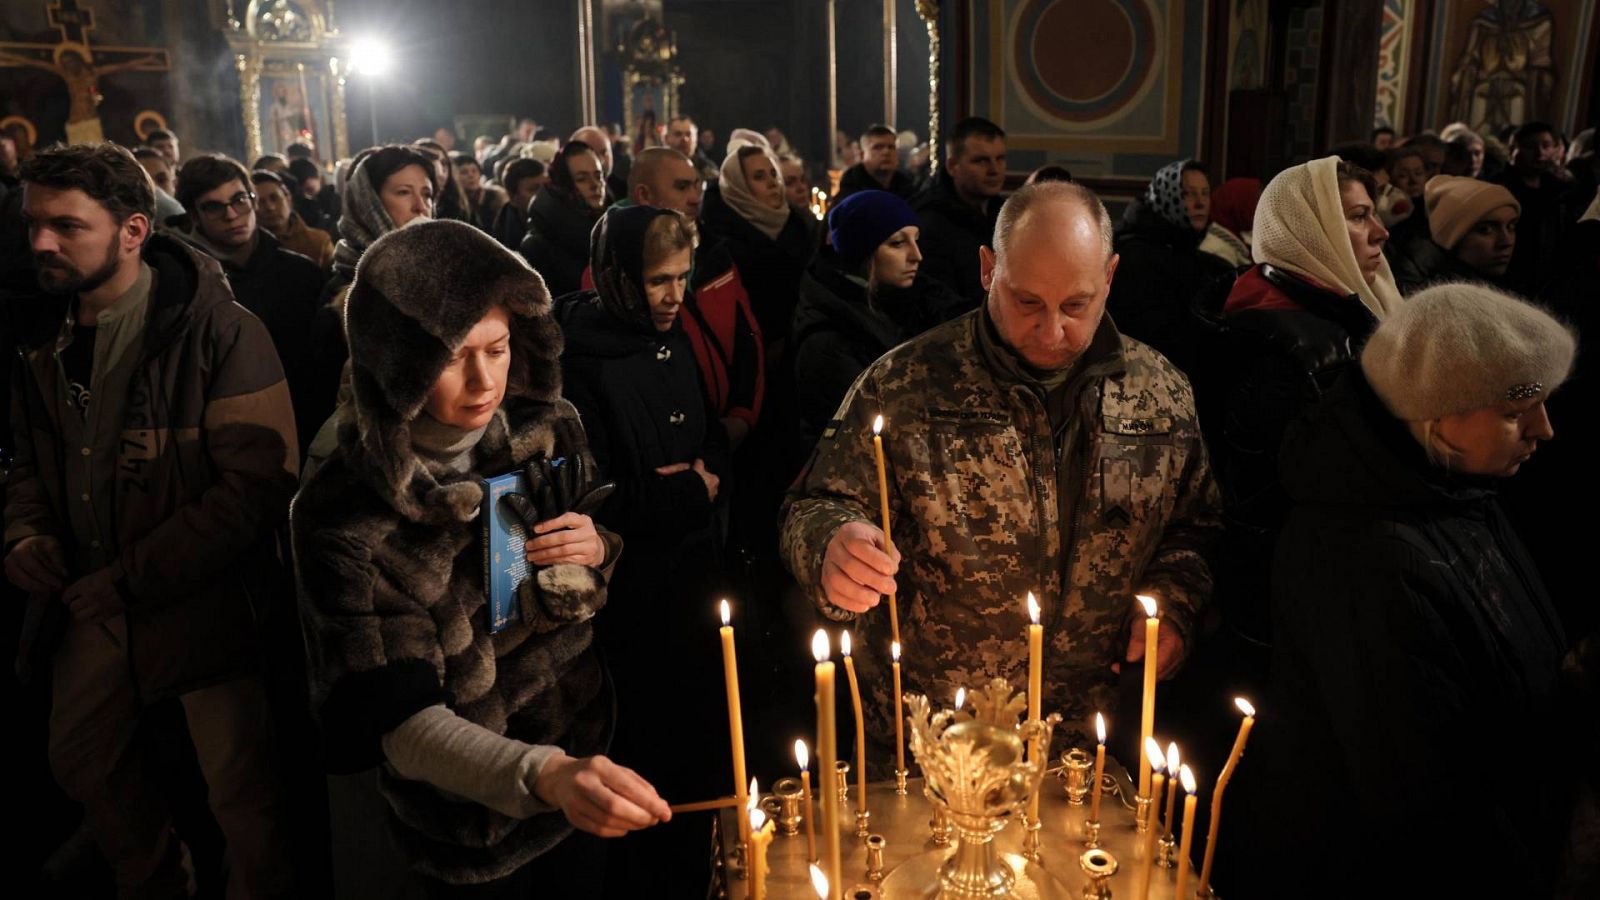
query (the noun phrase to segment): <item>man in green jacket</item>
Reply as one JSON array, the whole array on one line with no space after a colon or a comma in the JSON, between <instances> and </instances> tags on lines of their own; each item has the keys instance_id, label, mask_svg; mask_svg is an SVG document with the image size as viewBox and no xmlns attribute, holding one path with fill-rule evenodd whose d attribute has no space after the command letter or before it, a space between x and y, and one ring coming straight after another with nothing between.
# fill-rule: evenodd
<instances>
[{"instance_id":1,"label":"man in green jacket","mask_svg":"<svg viewBox=\"0 0 1600 900\"><path fill-rule=\"evenodd\" d=\"M1145 656L1142 615L1135 616L1135 594L1155 596L1164 622L1156 658L1162 678L1177 670L1213 584L1207 557L1220 528L1217 497L1186 378L1157 352L1118 333L1104 306L1118 260L1112 250L1112 225L1100 200L1078 184L1048 183L1026 187L1008 200L1000 215L993 247L979 250L987 305L888 352L857 379L787 499L783 511L783 551L792 572L830 618L857 621L857 661L872 698L869 734L892 734L887 611L878 609L880 596L897 589L906 689L947 705L956 689L1004 676L1020 691L1027 683L1026 593L1036 593L1045 627L1043 710L1062 712L1068 733L1090 734L1095 711L1114 712L1116 670ZM885 553L871 425L883 415L894 553Z\"/></svg>"},{"instance_id":2,"label":"man in green jacket","mask_svg":"<svg viewBox=\"0 0 1600 900\"><path fill-rule=\"evenodd\" d=\"M181 701L214 814L226 837L232 897L288 896L293 889L273 760L273 728L260 672L261 628L269 606L280 603L287 588L275 540L296 486L297 448L290 398L277 354L263 324L235 302L217 262L171 237L151 236L155 199L149 178L128 151L110 144L55 147L34 156L23 169L23 212L42 294L22 302L21 356L11 383L15 462L6 484L5 575L37 605L62 605L69 614L53 653L49 758L65 793L83 804L89 829L114 870L122 896L182 896L186 880L166 798L144 763L135 735L150 704L173 697Z\"/></svg>"}]
</instances>

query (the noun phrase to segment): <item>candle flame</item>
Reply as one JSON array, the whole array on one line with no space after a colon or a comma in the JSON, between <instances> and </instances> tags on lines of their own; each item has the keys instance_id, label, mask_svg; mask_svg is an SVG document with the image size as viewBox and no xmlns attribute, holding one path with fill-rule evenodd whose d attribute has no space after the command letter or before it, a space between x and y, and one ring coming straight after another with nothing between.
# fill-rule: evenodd
<instances>
[{"instance_id":1,"label":"candle flame","mask_svg":"<svg viewBox=\"0 0 1600 900\"><path fill-rule=\"evenodd\" d=\"M1248 717L1254 718L1256 715L1255 707L1249 701L1242 697L1236 697L1234 701L1236 707Z\"/></svg>"},{"instance_id":2,"label":"candle flame","mask_svg":"<svg viewBox=\"0 0 1600 900\"><path fill-rule=\"evenodd\" d=\"M757 777L752 777L750 781L748 796L747 807L753 809L756 807L759 797L759 791Z\"/></svg>"},{"instance_id":3,"label":"candle flame","mask_svg":"<svg viewBox=\"0 0 1600 900\"><path fill-rule=\"evenodd\" d=\"M1170 742L1166 754L1166 770L1170 773L1177 773L1180 769L1180 762L1179 749L1175 742Z\"/></svg>"},{"instance_id":4,"label":"candle flame","mask_svg":"<svg viewBox=\"0 0 1600 900\"><path fill-rule=\"evenodd\" d=\"M818 897L826 900L829 896L830 884L828 879L818 864L810 863L810 876L812 885Z\"/></svg>"},{"instance_id":5,"label":"candle flame","mask_svg":"<svg viewBox=\"0 0 1600 900\"><path fill-rule=\"evenodd\" d=\"M966 691L964 687L959 687L955 696L955 709L960 710L964 705L966 695Z\"/></svg>"},{"instance_id":6,"label":"candle flame","mask_svg":"<svg viewBox=\"0 0 1600 900\"><path fill-rule=\"evenodd\" d=\"M817 663L827 662L830 657L830 643L825 630L819 629L814 635L812 642L812 652Z\"/></svg>"},{"instance_id":7,"label":"candle flame","mask_svg":"<svg viewBox=\"0 0 1600 900\"><path fill-rule=\"evenodd\" d=\"M1147 617L1152 618L1157 617L1157 605L1155 599L1147 595L1137 595L1136 599L1144 610Z\"/></svg>"},{"instance_id":8,"label":"candle flame","mask_svg":"<svg viewBox=\"0 0 1600 900\"><path fill-rule=\"evenodd\" d=\"M731 612L730 605L727 599L720 600L720 613L722 624L725 626L729 625L731 620Z\"/></svg>"},{"instance_id":9,"label":"candle flame","mask_svg":"<svg viewBox=\"0 0 1600 900\"><path fill-rule=\"evenodd\" d=\"M875 417L873 425L873 431L874 435L880 435L884 424L884 420L881 414Z\"/></svg>"},{"instance_id":10,"label":"candle flame","mask_svg":"<svg viewBox=\"0 0 1600 900\"><path fill-rule=\"evenodd\" d=\"M842 631L840 638L840 646L842 655L846 657L851 657L852 647L849 631Z\"/></svg>"},{"instance_id":11,"label":"candle flame","mask_svg":"<svg viewBox=\"0 0 1600 900\"><path fill-rule=\"evenodd\" d=\"M1098 743L1103 744L1106 742L1106 730L1105 721L1102 714L1097 712L1096 717L1096 728L1098 739Z\"/></svg>"},{"instance_id":12,"label":"candle flame","mask_svg":"<svg viewBox=\"0 0 1600 900\"><path fill-rule=\"evenodd\" d=\"M891 652L893 661L898 662L901 655L901 644L897 641L893 641L891 645Z\"/></svg>"},{"instance_id":13,"label":"candle flame","mask_svg":"<svg viewBox=\"0 0 1600 900\"><path fill-rule=\"evenodd\" d=\"M749 811L749 821L752 832L760 832L764 828L766 821L766 816L763 810L759 808L753 807Z\"/></svg>"},{"instance_id":14,"label":"candle flame","mask_svg":"<svg viewBox=\"0 0 1600 900\"><path fill-rule=\"evenodd\" d=\"M804 741L796 739L794 746L795 757L799 768L802 772L808 771L809 753L807 746Z\"/></svg>"},{"instance_id":15,"label":"candle flame","mask_svg":"<svg viewBox=\"0 0 1600 900\"><path fill-rule=\"evenodd\" d=\"M1151 738L1146 738L1144 749L1153 771L1160 772L1164 770L1166 761L1159 745L1152 736Z\"/></svg>"},{"instance_id":16,"label":"candle flame","mask_svg":"<svg viewBox=\"0 0 1600 900\"><path fill-rule=\"evenodd\" d=\"M1196 781L1189 766L1185 764L1180 767L1180 780L1187 794L1192 795L1196 793L1197 788Z\"/></svg>"},{"instance_id":17,"label":"candle flame","mask_svg":"<svg viewBox=\"0 0 1600 900\"><path fill-rule=\"evenodd\" d=\"M1038 625L1040 621L1040 607L1031 590L1027 595L1027 605L1029 614L1032 624Z\"/></svg>"}]
</instances>

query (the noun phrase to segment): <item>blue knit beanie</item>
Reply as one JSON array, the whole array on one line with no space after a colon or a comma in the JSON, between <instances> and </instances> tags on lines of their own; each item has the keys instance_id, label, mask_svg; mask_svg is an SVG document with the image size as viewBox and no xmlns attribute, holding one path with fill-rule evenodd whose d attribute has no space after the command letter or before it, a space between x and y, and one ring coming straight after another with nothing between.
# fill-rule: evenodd
<instances>
[{"instance_id":1,"label":"blue knit beanie","mask_svg":"<svg viewBox=\"0 0 1600 900\"><path fill-rule=\"evenodd\" d=\"M863 261L891 236L904 227L919 224L916 216L910 206L898 196L884 191L869 190L852 194L829 211L828 222L832 246L843 261L853 263Z\"/></svg>"}]
</instances>

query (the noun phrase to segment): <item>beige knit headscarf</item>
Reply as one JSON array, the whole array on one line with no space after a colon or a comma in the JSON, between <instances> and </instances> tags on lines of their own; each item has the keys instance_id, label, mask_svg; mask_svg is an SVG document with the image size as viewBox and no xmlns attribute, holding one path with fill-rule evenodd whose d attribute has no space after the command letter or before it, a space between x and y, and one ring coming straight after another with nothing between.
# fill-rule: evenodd
<instances>
[{"instance_id":1,"label":"beige knit headscarf","mask_svg":"<svg viewBox=\"0 0 1600 900\"><path fill-rule=\"evenodd\" d=\"M744 129L735 129L726 146L726 155L721 167L719 186L723 200L739 215L769 238L776 240L786 224L791 213L787 203L781 208L775 209L756 199L748 186L739 156L739 150L747 146L759 146L772 165L774 172L781 172L777 158L763 135Z\"/></svg>"},{"instance_id":2,"label":"beige knit headscarf","mask_svg":"<svg viewBox=\"0 0 1600 900\"><path fill-rule=\"evenodd\" d=\"M1380 321L1401 305L1402 299L1386 258L1380 262L1376 276L1370 285L1362 275L1346 228L1337 174L1338 157L1328 157L1284 170L1263 189L1254 219L1252 250L1256 262L1268 264L1301 275L1343 292L1355 295Z\"/></svg>"}]
</instances>

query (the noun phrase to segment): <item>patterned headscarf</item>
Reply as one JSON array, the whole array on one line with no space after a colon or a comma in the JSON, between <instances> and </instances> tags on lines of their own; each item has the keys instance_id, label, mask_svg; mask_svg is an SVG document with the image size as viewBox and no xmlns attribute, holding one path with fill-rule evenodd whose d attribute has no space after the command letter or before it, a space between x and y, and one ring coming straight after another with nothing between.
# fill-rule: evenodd
<instances>
[{"instance_id":1,"label":"patterned headscarf","mask_svg":"<svg viewBox=\"0 0 1600 900\"><path fill-rule=\"evenodd\" d=\"M338 274L346 278L354 279L356 266L365 250L380 237L395 230L396 226L384 207L377 187L372 184L365 167L368 160L362 159L352 167L346 179L341 196L341 215L338 223L339 239L335 248L333 267Z\"/></svg>"},{"instance_id":2,"label":"patterned headscarf","mask_svg":"<svg viewBox=\"0 0 1600 900\"><path fill-rule=\"evenodd\" d=\"M1168 165L1159 170L1152 179L1143 198L1144 202L1164 219L1174 225L1188 231L1195 230L1187 212L1182 194L1182 174L1186 167L1194 163L1193 159L1183 159Z\"/></svg>"}]
</instances>

